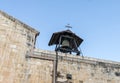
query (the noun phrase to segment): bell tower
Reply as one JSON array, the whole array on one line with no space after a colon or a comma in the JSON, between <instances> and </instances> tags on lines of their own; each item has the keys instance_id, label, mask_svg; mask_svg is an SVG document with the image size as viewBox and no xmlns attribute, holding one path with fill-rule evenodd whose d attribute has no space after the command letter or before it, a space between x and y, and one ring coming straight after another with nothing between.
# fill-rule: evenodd
<instances>
[{"instance_id":1,"label":"bell tower","mask_svg":"<svg viewBox=\"0 0 120 83\"><path fill-rule=\"evenodd\" d=\"M48 44L49 46L54 45L56 45L55 49L56 55L56 57L54 61L53 74L53 82L51 83L56 83L57 81L57 77L58 77L57 73L58 61L58 51L62 52L63 53L70 53L70 55L73 51L74 53L75 51L76 55L80 55L81 53L78 49L78 48L83 41L83 39L78 36L70 30L68 28L67 30L53 33L51 38ZM68 78L72 79L72 78L71 74L66 75L68 76L67 79L70 80ZM71 26L68 25L65 27L69 28L73 28Z\"/></svg>"},{"instance_id":2,"label":"bell tower","mask_svg":"<svg viewBox=\"0 0 120 83\"><path fill-rule=\"evenodd\" d=\"M59 51L65 53L70 53L71 54L73 52L77 53L76 54L76 55L80 55L80 50L79 52L78 48L83 41L83 39L78 36L70 30L68 28L67 30L53 33L48 45L51 46L52 45L56 45L55 51ZM65 27L69 28L73 28L71 26L68 25Z\"/></svg>"}]
</instances>

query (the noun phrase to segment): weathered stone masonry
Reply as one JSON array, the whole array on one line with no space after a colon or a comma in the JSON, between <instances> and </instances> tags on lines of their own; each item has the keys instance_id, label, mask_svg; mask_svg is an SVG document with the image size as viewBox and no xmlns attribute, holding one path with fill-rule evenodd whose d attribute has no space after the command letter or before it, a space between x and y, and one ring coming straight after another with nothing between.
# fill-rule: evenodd
<instances>
[{"instance_id":1,"label":"weathered stone masonry","mask_svg":"<svg viewBox=\"0 0 120 83\"><path fill-rule=\"evenodd\" d=\"M0 12L0 59L0 83L52 83L52 76L53 66L53 62L55 59L55 53L54 51L50 51L38 49L35 48L35 44L36 38L39 34L39 32L29 26L1 11ZM58 53L59 57L58 66L58 71L60 75L59 77L58 75L58 81L62 83L63 82L67 80L66 78L66 74L71 74L72 76L72 80L69 80L73 83L120 83L120 62L109 61L105 60L98 59L86 57L72 55L60 53Z\"/></svg>"},{"instance_id":2,"label":"weathered stone masonry","mask_svg":"<svg viewBox=\"0 0 120 83\"><path fill-rule=\"evenodd\" d=\"M26 78L27 80L26 76L27 68L28 65L27 64L28 62L25 57L26 56L31 55L34 49L34 43L35 45L36 36L40 33L27 25L23 23L18 20L17 20L11 16L10 16L7 14L1 11L0 12L0 58L1 56L0 61L0 83L19 83L23 82L26 83Z\"/></svg>"},{"instance_id":3,"label":"weathered stone masonry","mask_svg":"<svg viewBox=\"0 0 120 83\"><path fill-rule=\"evenodd\" d=\"M58 71L62 76L63 77L58 77L59 82L60 81L64 81L68 79L66 79L66 74L70 73L71 75L72 73L73 80L72 78L72 83L120 83L120 76L117 75L117 73L120 73L119 70L120 72L120 63L118 62L109 61L105 60L97 59L86 57L79 56L75 56L67 54L59 53L59 60L58 64L59 62ZM38 49L34 50L34 57L35 57L41 60L43 59L43 60L47 59L52 60L50 59L55 59L55 54L53 51L52 53L49 51L36 50ZM48 74L48 78L50 75L52 74ZM51 69L51 67L46 67L49 68ZM52 67L52 64L51 65Z\"/></svg>"}]
</instances>

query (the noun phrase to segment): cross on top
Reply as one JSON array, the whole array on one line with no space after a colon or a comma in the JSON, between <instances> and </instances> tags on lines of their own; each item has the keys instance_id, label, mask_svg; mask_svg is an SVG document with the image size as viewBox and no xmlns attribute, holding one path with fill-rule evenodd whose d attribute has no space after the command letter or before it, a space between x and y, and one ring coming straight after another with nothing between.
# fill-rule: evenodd
<instances>
[{"instance_id":1,"label":"cross on top","mask_svg":"<svg viewBox=\"0 0 120 83\"><path fill-rule=\"evenodd\" d=\"M72 28L73 27L69 25L71 24L68 24L64 27L68 28Z\"/></svg>"}]
</instances>

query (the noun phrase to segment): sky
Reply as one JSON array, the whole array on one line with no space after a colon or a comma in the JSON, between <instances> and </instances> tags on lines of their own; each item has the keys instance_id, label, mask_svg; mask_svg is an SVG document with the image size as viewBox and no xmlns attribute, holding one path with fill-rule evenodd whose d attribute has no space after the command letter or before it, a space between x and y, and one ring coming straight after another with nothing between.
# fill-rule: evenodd
<instances>
[{"instance_id":1,"label":"sky","mask_svg":"<svg viewBox=\"0 0 120 83\"><path fill-rule=\"evenodd\" d=\"M50 50L54 51L55 46L48 46L49 41L52 35L52 33L60 31L66 30L65 25L70 24L72 27L71 31L73 31L73 32L84 40L80 46L81 49L84 56L102 59L116 61L120 62L120 0L1 0L0 3L0 10L1 10L16 18L39 31L40 31L40 35L37 37L36 48L38 48L46 50Z\"/></svg>"}]
</instances>

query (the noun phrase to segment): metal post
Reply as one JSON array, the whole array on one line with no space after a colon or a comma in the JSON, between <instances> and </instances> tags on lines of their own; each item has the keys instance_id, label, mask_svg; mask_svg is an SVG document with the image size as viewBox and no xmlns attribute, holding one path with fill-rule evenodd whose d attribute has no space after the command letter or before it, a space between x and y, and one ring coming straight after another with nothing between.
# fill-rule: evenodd
<instances>
[{"instance_id":1,"label":"metal post","mask_svg":"<svg viewBox=\"0 0 120 83\"><path fill-rule=\"evenodd\" d=\"M56 63L54 58L53 65L53 71L52 78L53 76L52 83L55 83L55 63Z\"/></svg>"},{"instance_id":2,"label":"metal post","mask_svg":"<svg viewBox=\"0 0 120 83\"><path fill-rule=\"evenodd\" d=\"M56 57L54 61L53 68L53 83L57 83L57 72L58 60L58 53L59 52L55 51L56 53Z\"/></svg>"}]
</instances>

